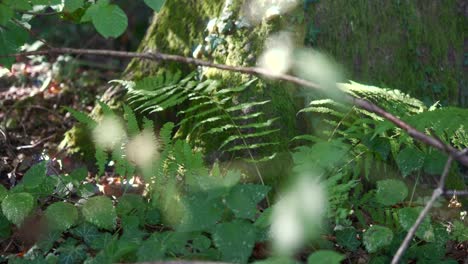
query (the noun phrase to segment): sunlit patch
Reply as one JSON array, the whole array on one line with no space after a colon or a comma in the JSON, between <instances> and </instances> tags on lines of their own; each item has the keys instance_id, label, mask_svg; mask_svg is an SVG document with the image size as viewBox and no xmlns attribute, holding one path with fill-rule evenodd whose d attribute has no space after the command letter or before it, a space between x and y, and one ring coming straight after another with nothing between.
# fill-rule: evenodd
<instances>
[{"instance_id":1,"label":"sunlit patch","mask_svg":"<svg viewBox=\"0 0 468 264\"><path fill-rule=\"evenodd\" d=\"M327 204L326 196L323 187L315 180L310 177L301 177L292 188L282 198L274 207L271 228L271 235L273 239L275 248L280 253L289 255L294 253L306 240L314 238L318 234L322 224L323 218L326 212Z\"/></svg>"},{"instance_id":2,"label":"sunlit patch","mask_svg":"<svg viewBox=\"0 0 468 264\"><path fill-rule=\"evenodd\" d=\"M295 59L293 65L293 69L295 73L300 77L307 80L311 81L319 85L324 90L329 92L333 91L337 91L336 87L336 83L343 80L343 76L341 68L330 58L324 54L320 52L310 49L302 49L295 51L294 55Z\"/></svg>"},{"instance_id":3,"label":"sunlit patch","mask_svg":"<svg viewBox=\"0 0 468 264\"><path fill-rule=\"evenodd\" d=\"M249 22L253 24L257 24L265 20L269 20L276 17L281 15L291 10L298 4L299 0L249 0L251 1L246 1L242 9L242 14L247 18Z\"/></svg>"},{"instance_id":4,"label":"sunlit patch","mask_svg":"<svg viewBox=\"0 0 468 264\"><path fill-rule=\"evenodd\" d=\"M93 138L96 144L100 147L106 150L111 150L118 146L126 136L125 131L120 121L115 117L109 116L103 117L103 119L93 131Z\"/></svg>"},{"instance_id":5,"label":"sunlit patch","mask_svg":"<svg viewBox=\"0 0 468 264\"><path fill-rule=\"evenodd\" d=\"M157 146L155 138L151 131L144 131L139 134L132 139L130 141L127 145L126 150L127 157L129 161L133 162L138 165L144 167L150 165L155 158L158 152L157 150Z\"/></svg>"},{"instance_id":6,"label":"sunlit patch","mask_svg":"<svg viewBox=\"0 0 468 264\"><path fill-rule=\"evenodd\" d=\"M291 34L286 32L282 32L272 36L266 40L265 50L259 59L258 65L266 70L273 75L280 75L286 73L289 69L291 67L292 59L291 60L293 46L291 38Z\"/></svg>"}]
</instances>

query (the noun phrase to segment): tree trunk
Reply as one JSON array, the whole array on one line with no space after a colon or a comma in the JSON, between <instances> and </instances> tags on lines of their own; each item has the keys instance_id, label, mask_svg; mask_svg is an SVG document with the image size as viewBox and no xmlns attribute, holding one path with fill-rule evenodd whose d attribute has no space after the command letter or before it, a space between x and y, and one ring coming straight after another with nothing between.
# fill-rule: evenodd
<instances>
[{"instance_id":1,"label":"tree trunk","mask_svg":"<svg viewBox=\"0 0 468 264\"><path fill-rule=\"evenodd\" d=\"M253 66L264 47L264 40L273 33L284 30L292 33L297 45L301 47L304 37L304 10L301 4L284 15L264 19L257 24L248 23L243 27L236 28L235 23L245 23L245 7L249 0L212 0L208 1L192 0L167 0L164 6L159 13L155 14L143 40L138 48L139 52L157 51L190 57L194 55L206 60L210 60L219 63L231 65ZM297 134L296 116L297 110L293 98L295 88L287 84L263 80L259 80L256 84L239 95L238 100L272 100L269 104L263 105L261 111L265 113L264 119L279 117L273 126L280 129L280 133L276 136L280 144L273 147L272 151L281 152L286 150L290 139ZM134 59L129 64L123 75L122 80L135 80L169 71L180 70L186 74L196 69L192 66L169 62L158 62ZM193 53L199 45L205 46L209 44L205 39L209 34L207 28L209 21L215 18L225 23L218 27L216 35L226 41L208 54ZM205 69L204 74L207 78L219 80L223 85L234 87L248 80L251 76L211 69ZM122 104L125 100L126 91L120 86L110 86L101 99L108 104L116 107ZM75 146L79 129L75 128L67 134L64 145L71 149ZM177 109L157 116L156 120L159 126L174 119ZM200 143L208 154L216 149L219 142L210 140L210 143ZM93 111L93 115L100 116L100 110L97 106ZM216 154L214 159L219 158Z\"/></svg>"}]
</instances>

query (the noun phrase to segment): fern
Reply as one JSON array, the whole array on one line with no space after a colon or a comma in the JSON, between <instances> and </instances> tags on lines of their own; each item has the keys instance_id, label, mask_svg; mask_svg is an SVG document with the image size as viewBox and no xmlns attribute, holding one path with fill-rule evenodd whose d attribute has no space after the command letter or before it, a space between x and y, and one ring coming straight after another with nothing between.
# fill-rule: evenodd
<instances>
[{"instance_id":1,"label":"fern","mask_svg":"<svg viewBox=\"0 0 468 264\"><path fill-rule=\"evenodd\" d=\"M424 164L424 171L433 173L437 171L430 161L434 155L431 149L414 141L405 133L391 123L372 113L329 99L313 100L306 109L299 111L318 114L326 117L321 121L327 126L321 126L317 137L313 136L304 136L295 138L318 142L324 137L330 139L335 138L343 140L352 146L350 155L354 156L353 163L356 168L368 178L373 168L378 167L376 161L383 161L384 170L389 157L392 156L395 163L402 169L406 166L401 163L406 149L419 150L423 159L428 160ZM435 134L443 140L459 148L468 146L467 135L464 128L468 126L467 118L468 110L451 107L434 109L434 107L427 109L422 102L396 90L383 89L351 82L350 84L340 84L340 88L345 92L353 96L369 100L383 107L388 111L399 117L421 131L425 131L429 134ZM423 169L423 164L400 171L405 176L417 169Z\"/></svg>"},{"instance_id":2,"label":"fern","mask_svg":"<svg viewBox=\"0 0 468 264\"><path fill-rule=\"evenodd\" d=\"M249 161L263 161L274 157L274 153L270 150L280 143L276 140L280 129L272 129L272 125L278 119L274 118L267 119L262 111L256 109L271 102L269 100L246 102L237 102L239 94L243 92L258 80L253 79L235 87L222 87L217 80L198 80L196 71L182 78L180 73L169 73L149 77L128 86L130 105L134 106L135 110L148 114L165 110L184 104L189 106L178 112L178 116L182 115L182 119L177 125L179 129L176 135L179 138L186 138L192 143L203 141L213 147L223 152L242 157Z\"/></svg>"}]
</instances>

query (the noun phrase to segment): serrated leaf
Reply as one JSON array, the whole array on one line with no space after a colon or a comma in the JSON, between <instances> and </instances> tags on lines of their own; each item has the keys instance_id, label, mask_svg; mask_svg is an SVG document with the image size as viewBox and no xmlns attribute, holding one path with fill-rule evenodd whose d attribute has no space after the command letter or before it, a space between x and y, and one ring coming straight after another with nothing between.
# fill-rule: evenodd
<instances>
[{"instance_id":1,"label":"serrated leaf","mask_svg":"<svg viewBox=\"0 0 468 264\"><path fill-rule=\"evenodd\" d=\"M401 172L404 177L408 176L411 173L422 168L424 161L424 157L423 153L413 148L408 147L398 153L396 160L398 166Z\"/></svg>"},{"instance_id":2,"label":"serrated leaf","mask_svg":"<svg viewBox=\"0 0 468 264\"><path fill-rule=\"evenodd\" d=\"M357 238L357 232L355 228L353 227L349 227L342 230L340 230L336 231L336 239L338 244L352 251L354 251L359 247L361 243Z\"/></svg>"},{"instance_id":3,"label":"serrated leaf","mask_svg":"<svg viewBox=\"0 0 468 264\"><path fill-rule=\"evenodd\" d=\"M44 161L33 166L27 171L23 177L22 182L25 186L27 188L33 188L37 187L42 183L43 183L44 179L46 176L46 162Z\"/></svg>"},{"instance_id":4,"label":"serrated leaf","mask_svg":"<svg viewBox=\"0 0 468 264\"><path fill-rule=\"evenodd\" d=\"M97 227L109 230L113 230L115 228L116 222L117 217L115 209L110 198L103 196L91 197L83 206L82 211L85 220L97 226Z\"/></svg>"},{"instance_id":5,"label":"serrated leaf","mask_svg":"<svg viewBox=\"0 0 468 264\"><path fill-rule=\"evenodd\" d=\"M239 184L234 186L229 194L226 198L226 205L232 210L236 217L240 218L244 218L254 220L255 216L257 212L257 204L263 199L264 199L270 189L270 187L264 185L244 184Z\"/></svg>"},{"instance_id":6,"label":"serrated leaf","mask_svg":"<svg viewBox=\"0 0 468 264\"><path fill-rule=\"evenodd\" d=\"M407 231L413 226L415 222L419 215L421 208L415 207L407 207L399 210L398 212L399 222L402 227ZM433 228L431 224L430 218L426 217L418 228L415 235L419 238L429 242L433 242L435 238L434 236L434 232Z\"/></svg>"},{"instance_id":7,"label":"serrated leaf","mask_svg":"<svg viewBox=\"0 0 468 264\"><path fill-rule=\"evenodd\" d=\"M52 204L46 209L45 214L47 220L49 224L49 227L55 230L64 231L68 229L76 223L78 219L78 212L77 208L73 205L69 203L63 202L57 202Z\"/></svg>"},{"instance_id":8,"label":"serrated leaf","mask_svg":"<svg viewBox=\"0 0 468 264\"><path fill-rule=\"evenodd\" d=\"M164 5L165 1L166 0L144 0L145 3L154 10L154 11L159 12L162 6Z\"/></svg>"},{"instance_id":9,"label":"serrated leaf","mask_svg":"<svg viewBox=\"0 0 468 264\"><path fill-rule=\"evenodd\" d=\"M122 217L122 216L127 215L137 215L140 213L144 212L146 208L146 205L143 200L142 196L134 194L125 194L119 198L118 203L116 210L117 214Z\"/></svg>"},{"instance_id":10,"label":"serrated leaf","mask_svg":"<svg viewBox=\"0 0 468 264\"><path fill-rule=\"evenodd\" d=\"M85 125L89 128L92 129L96 127L98 123L86 114L69 107L64 107L73 117L81 123Z\"/></svg>"},{"instance_id":11,"label":"serrated leaf","mask_svg":"<svg viewBox=\"0 0 468 264\"><path fill-rule=\"evenodd\" d=\"M255 227L249 222L241 220L235 220L231 222L218 224L214 229L213 237L214 243L221 252L223 261L238 263L247 263L252 251L255 242L256 234Z\"/></svg>"},{"instance_id":12,"label":"serrated leaf","mask_svg":"<svg viewBox=\"0 0 468 264\"><path fill-rule=\"evenodd\" d=\"M434 175L438 175L442 174L447 158L447 156L437 151L432 151L432 152L428 154L425 156L424 165L424 172Z\"/></svg>"},{"instance_id":13,"label":"serrated leaf","mask_svg":"<svg viewBox=\"0 0 468 264\"><path fill-rule=\"evenodd\" d=\"M186 200L186 208L180 224L178 228L178 231L188 232L204 230L216 224L221 217L224 211L224 207L220 201L215 199L206 199L208 198L206 194L198 193L200 194L193 194L188 196Z\"/></svg>"},{"instance_id":14,"label":"serrated leaf","mask_svg":"<svg viewBox=\"0 0 468 264\"><path fill-rule=\"evenodd\" d=\"M375 225L371 227L364 233L364 244L368 252L371 253L377 252L377 251L390 245L393 239L393 234L392 230L386 227Z\"/></svg>"},{"instance_id":15,"label":"serrated leaf","mask_svg":"<svg viewBox=\"0 0 468 264\"><path fill-rule=\"evenodd\" d=\"M32 211L34 207L35 203L34 198L31 194L27 193L13 193L6 196L2 203L2 211L6 218L11 222L18 226L22 224L24 220Z\"/></svg>"},{"instance_id":16,"label":"serrated leaf","mask_svg":"<svg viewBox=\"0 0 468 264\"><path fill-rule=\"evenodd\" d=\"M116 5L110 4L111 5L101 6L97 9L93 15L92 20L94 26L99 33L106 38L111 37L117 37L121 35L126 29L128 25L128 19L124 11L120 7Z\"/></svg>"},{"instance_id":17,"label":"serrated leaf","mask_svg":"<svg viewBox=\"0 0 468 264\"><path fill-rule=\"evenodd\" d=\"M70 230L70 233L82 239L86 244L91 245L93 241L96 241L101 234L97 228L97 227L89 223L85 222Z\"/></svg>"},{"instance_id":18,"label":"serrated leaf","mask_svg":"<svg viewBox=\"0 0 468 264\"><path fill-rule=\"evenodd\" d=\"M61 264L71 264L82 263L82 262L87 256L86 251L86 247L83 245L75 245L77 244L75 240L70 238L69 238L56 250L59 255L58 258L58 263Z\"/></svg>"},{"instance_id":19,"label":"serrated leaf","mask_svg":"<svg viewBox=\"0 0 468 264\"><path fill-rule=\"evenodd\" d=\"M140 131L136 117L134 112L129 106L125 105L124 106L124 112L125 118L127 121L127 128L130 136L136 136Z\"/></svg>"},{"instance_id":20,"label":"serrated leaf","mask_svg":"<svg viewBox=\"0 0 468 264\"><path fill-rule=\"evenodd\" d=\"M377 181L376 201L384 205L391 206L401 202L407 197L408 193L408 189L405 183L399 180L393 179L389 179L385 180Z\"/></svg>"},{"instance_id":21,"label":"serrated leaf","mask_svg":"<svg viewBox=\"0 0 468 264\"><path fill-rule=\"evenodd\" d=\"M64 6L63 11L71 13L84 6L84 0L65 0L64 2Z\"/></svg>"},{"instance_id":22,"label":"serrated leaf","mask_svg":"<svg viewBox=\"0 0 468 264\"><path fill-rule=\"evenodd\" d=\"M341 261L345 259L345 256L335 251L329 250L319 250L309 255L307 262L309 264L337 264L341 263Z\"/></svg>"}]
</instances>

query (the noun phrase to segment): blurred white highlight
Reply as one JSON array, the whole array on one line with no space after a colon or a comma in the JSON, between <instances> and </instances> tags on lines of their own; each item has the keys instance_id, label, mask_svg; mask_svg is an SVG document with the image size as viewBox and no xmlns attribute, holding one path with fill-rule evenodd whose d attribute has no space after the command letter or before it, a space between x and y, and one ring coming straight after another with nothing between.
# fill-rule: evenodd
<instances>
[{"instance_id":1,"label":"blurred white highlight","mask_svg":"<svg viewBox=\"0 0 468 264\"><path fill-rule=\"evenodd\" d=\"M277 204L273 207L273 211L271 229L271 234L275 248L279 253L289 255L294 253L294 251L300 248L306 240L311 239L320 233L320 229L322 225L327 206L327 198L323 187L317 180L312 177L300 177L292 189L287 192Z\"/></svg>"},{"instance_id":2,"label":"blurred white highlight","mask_svg":"<svg viewBox=\"0 0 468 264\"><path fill-rule=\"evenodd\" d=\"M310 49L303 49L295 51L295 58L293 68L294 72L300 77L304 79L309 80L316 83L321 87L329 91L332 90L336 90L336 83L342 81L343 77L341 67L330 58L324 54L320 52Z\"/></svg>"},{"instance_id":3,"label":"blurred white highlight","mask_svg":"<svg viewBox=\"0 0 468 264\"><path fill-rule=\"evenodd\" d=\"M143 167L151 165L158 152L157 147L156 140L151 131L144 131L139 134L132 139L130 141L127 145L126 150L127 157L129 161L133 162L138 165Z\"/></svg>"},{"instance_id":4,"label":"blurred white highlight","mask_svg":"<svg viewBox=\"0 0 468 264\"><path fill-rule=\"evenodd\" d=\"M119 119L115 117L111 116L105 116L95 129L93 131L93 138L95 143L100 147L106 150L111 150L118 146L126 137L126 133Z\"/></svg>"},{"instance_id":5,"label":"blurred white highlight","mask_svg":"<svg viewBox=\"0 0 468 264\"><path fill-rule=\"evenodd\" d=\"M261 68L263 68L273 75L277 76L286 73L290 69L292 62L292 57L293 45L291 33L285 32L280 32L280 33L273 35L266 40L265 46L265 50L259 59L258 64Z\"/></svg>"},{"instance_id":6,"label":"blurred white highlight","mask_svg":"<svg viewBox=\"0 0 468 264\"><path fill-rule=\"evenodd\" d=\"M299 0L252 0L250 1L246 1L242 9L243 11L243 15L247 18L250 23L255 24L261 23L263 19L268 20L283 14L291 10L298 4Z\"/></svg>"}]
</instances>

